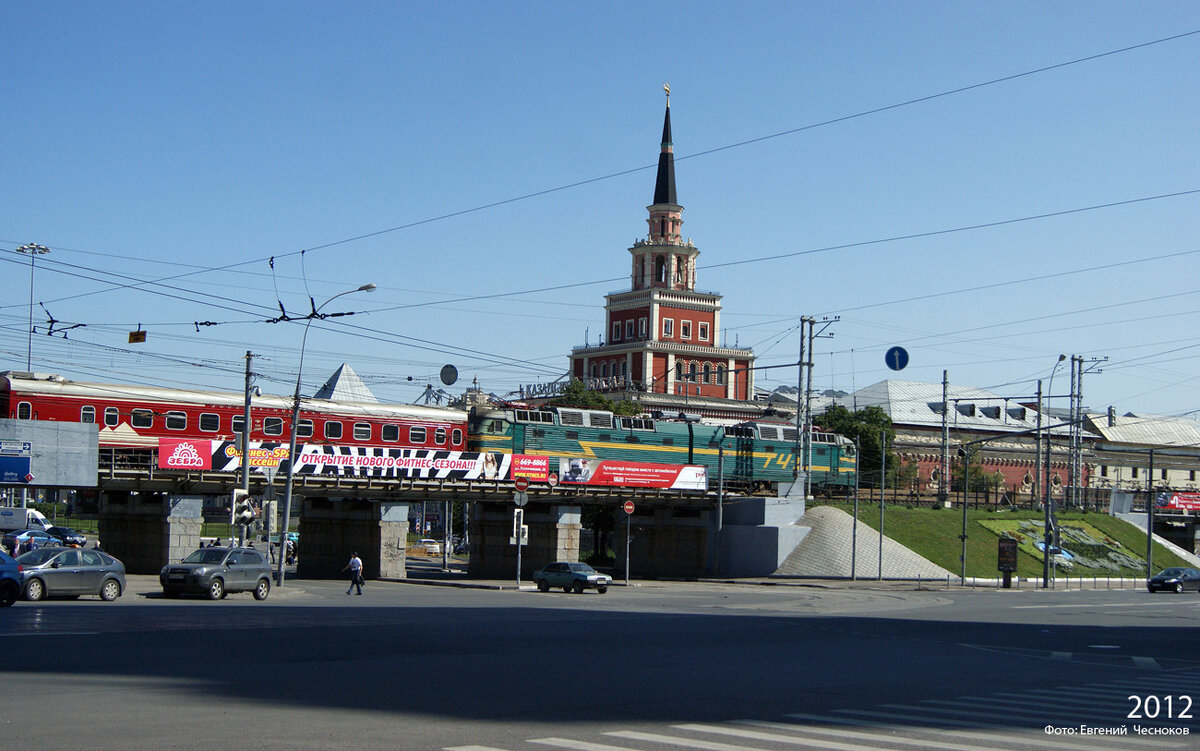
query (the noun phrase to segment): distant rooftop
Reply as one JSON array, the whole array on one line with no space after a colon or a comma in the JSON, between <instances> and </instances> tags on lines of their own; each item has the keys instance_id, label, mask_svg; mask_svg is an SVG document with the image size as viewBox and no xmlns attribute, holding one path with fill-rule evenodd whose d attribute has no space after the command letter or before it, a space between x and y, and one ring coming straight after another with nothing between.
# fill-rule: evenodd
<instances>
[{"instance_id":1,"label":"distant rooftop","mask_svg":"<svg viewBox=\"0 0 1200 751\"><path fill-rule=\"evenodd\" d=\"M337 401L363 403L378 403L377 398L348 364L343 363L315 394L313 398Z\"/></svg>"}]
</instances>

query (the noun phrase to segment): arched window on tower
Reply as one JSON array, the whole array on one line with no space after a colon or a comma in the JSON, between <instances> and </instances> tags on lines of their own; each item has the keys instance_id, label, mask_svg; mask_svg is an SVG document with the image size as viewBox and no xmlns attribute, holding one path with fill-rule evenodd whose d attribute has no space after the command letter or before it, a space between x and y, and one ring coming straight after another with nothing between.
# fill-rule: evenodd
<instances>
[{"instance_id":1,"label":"arched window on tower","mask_svg":"<svg viewBox=\"0 0 1200 751\"><path fill-rule=\"evenodd\" d=\"M603 362L601 369L601 377L606 379L609 375L609 366L608 362Z\"/></svg>"},{"instance_id":2,"label":"arched window on tower","mask_svg":"<svg viewBox=\"0 0 1200 751\"><path fill-rule=\"evenodd\" d=\"M682 381L683 377L684 369L683 362L678 360L677 359L676 364L676 377L675 375L677 381Z\"/></svg>"},{"instance_id":3,"label":"arched window on tower","mask_svg":"<svg viewBox=\"0 0 1200 751\"><path fill-rule=\"evenodd\" d=\"M665 256L659 255L655 257L654 276L655 281L662 283L665 283L666 279Z\"/></svg>"},{"instance_id":4,"label":"arched window on tower","mask_svg":"<svg viewBox=\"0 0 1200 751\"><path fill-rule=\"evenodd\" d=\"M711 365L708 363L704 363L702 371L702 382L706 384L710 383L711 375Z\"/></svg>"},{"instance_id":5,"label":"arched window on tower","mask_svg":"<svg viewBox=\"0 0 1200 751\"><path fill-rule=\"evenodd\" d=\"M716 369L716 383L719 385L725 385L725 370L724 366L718 365Z\"/></svg>"},{"instance_id":6,"label":"arched window on tower","mask_svg":"<svg viewBox=\"0 0 1200 751\"><path fill-rule=\"evenodd\" d=\"M697 366L695 362L689 363L688 374L688 380L691 382L697 382Z\"/></svg>"}]
</instances>

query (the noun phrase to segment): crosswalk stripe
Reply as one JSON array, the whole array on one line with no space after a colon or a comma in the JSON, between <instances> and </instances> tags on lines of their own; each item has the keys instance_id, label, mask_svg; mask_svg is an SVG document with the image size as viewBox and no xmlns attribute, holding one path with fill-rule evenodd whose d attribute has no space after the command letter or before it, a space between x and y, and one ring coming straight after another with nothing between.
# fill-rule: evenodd
<instances>
[{"instance_id":1,"label":"crosswalk stripe","mask_svg":"<svg viewBox=\"0 0 1200 751\"><path fill-rule=\"evenodd\" d=\"M494 747L474 745L469 745L465 746L445 747L444 746L443 751L507 751L504 749L499 749Z\"/></svg>"},{"instance_id":2,"label":"crosswalk stripe","mask_svg":"<svg viewBox=\"0 0 1200 751\"><path fill-rule=\"evenodd\" d=\"M626 747L621 747L554 737L549 738L531 739L527 742L538 744L562 748L571 749L575 751L638 751L635 749L630 749Z\"/></svg>"},{"instance_id":3,"label":"crosswalk stripe","mask_svg":"<svg viewBox=\"0 0 1200 751\"><path fill-rule=\"evenodd\" d=\"M832 722L857 726L861 725L886 729L895 732L901 731L927 734L955 739L965 737L976 740L1004 743L1022 742L1022 736L1027 737L1033 736L1036 731L1015 731L1007 734L971 729L991 727L977 723L967 723L951 720L943 720L941 724L955 724L964 729L952 731L909 724L899 725L865 720L802 714L789 714L788 717L823 722ZM1083 745L1045 738L1037 733L1035 745L1039 748L1046 749L1054 748L1066 751L1095 751L1095 744ZM903 715L888 715L878 714L874 716L887 716L905 719Z\"/></svg>"},{"instance_id":4,"label":"crosswalk stripe","mask_svg":"<svg viewBox=\"0 0 1200 751\"><path fill-rule=\"evenodd\" d=\"M762 728L869 741L882 741L896 745L908 745L931 749L948 749L952 751L991 751L995 746L981 746L967 745L960 742L946 743L924 739L908 738L897 736L884 736L880 734L837 729L829 729L803 725L765 722L749 720L739 720L734 723ZM726 734L735 734L731 729L701 725L685 725L675 727L702 732L710 732ZM800 743L798 738L769 733L761 735L763 740L771 740L792 745L811 745L806 743Z\"/></svg>"},{"instance_id":5,"label":"crosswalk stripe","mask_svg":"<svg viewBox=\"0 0 1200 751\"><path fill-rule=\"evenodd\" d=\"M772 750L751 746L735 745L717 742L684 738L640 731L611 731L603 734L611 736L695 749L702 749L706 751L770 751ZM864 751L859 747L854 747L846 751ZM878 751L876 748L870 751Z\"/></svg>"}]
</instances>

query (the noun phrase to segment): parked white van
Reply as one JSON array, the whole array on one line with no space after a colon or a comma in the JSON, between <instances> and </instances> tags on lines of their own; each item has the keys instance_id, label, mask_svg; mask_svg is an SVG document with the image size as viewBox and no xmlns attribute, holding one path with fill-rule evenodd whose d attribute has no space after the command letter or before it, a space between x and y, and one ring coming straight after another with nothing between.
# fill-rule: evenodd
<instances>
[{"instance_id":1,"label":"parked white van","mask_svg":"<svg viewBox=\"0 0 1200 751\"><path fill-rule=\"evenodd\" d=\"M53 525L42 513L34 509L22 508L8 508L0 507L0 532L6 532L16 530L31 529L44 531Z\"/></svg>"}]
</instances>

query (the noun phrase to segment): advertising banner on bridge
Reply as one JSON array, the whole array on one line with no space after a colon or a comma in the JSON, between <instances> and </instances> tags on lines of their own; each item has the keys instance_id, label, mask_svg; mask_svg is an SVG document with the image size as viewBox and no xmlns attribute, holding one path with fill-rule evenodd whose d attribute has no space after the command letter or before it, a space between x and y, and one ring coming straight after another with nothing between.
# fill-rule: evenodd
<instances>
[{"instance_id":1,"label":"advertising banner on bridge","mask_svg":"<svg viewBox=\"0 0 1200 751\"><path fill-rule=\"evenodd\" d=\"M212 453L214 441L209 440L159 438L157 468L164 469L193 470L208 470L213 468Z\"/></svg>"},{"instance_id":2,"label":"advertising banner on bridge","mask_svg":"<svg viewBox=\"0 0 1200 751\"><path fill-rule=\"evenodd\" d=\"M1157 495L1156 500L1156 507L1164 509L1195 510L1200 510L1200 492L1164 492Z\"/></svg>"},{"instance_id":3,"label":"advertising banner on bridge","mask_svg":"<svg viewBox=\"0 0 1200 751\"><path fill-rule=\"evenodd\" d=\"M706 468L692 465L669 465L610 460L571 458L563 457L558 459L561 474L560 481L564 484L575 484L687 490L707 490Z\"/></svg>"},{"instance_id":4,"label":"advertising banner on bridge","mask_svg":"<svg viewBox=\"0 0 1200 751\"><path fill-rule=\"evenodd\" d=\"M297 461L294 473L299 475L337 477L442 479L453 480L510 479L513 463L513 455L493 452L486 453L368 446L353 446L326 444L302 444L297 446ZM287 469L288 446L283 443L251 442L249 449L249 464L252 470L268 474ZM240 450L234 441L213 442L211 461L213 470L232 472L241 468Z\"/></svg>"}]
</instances>

